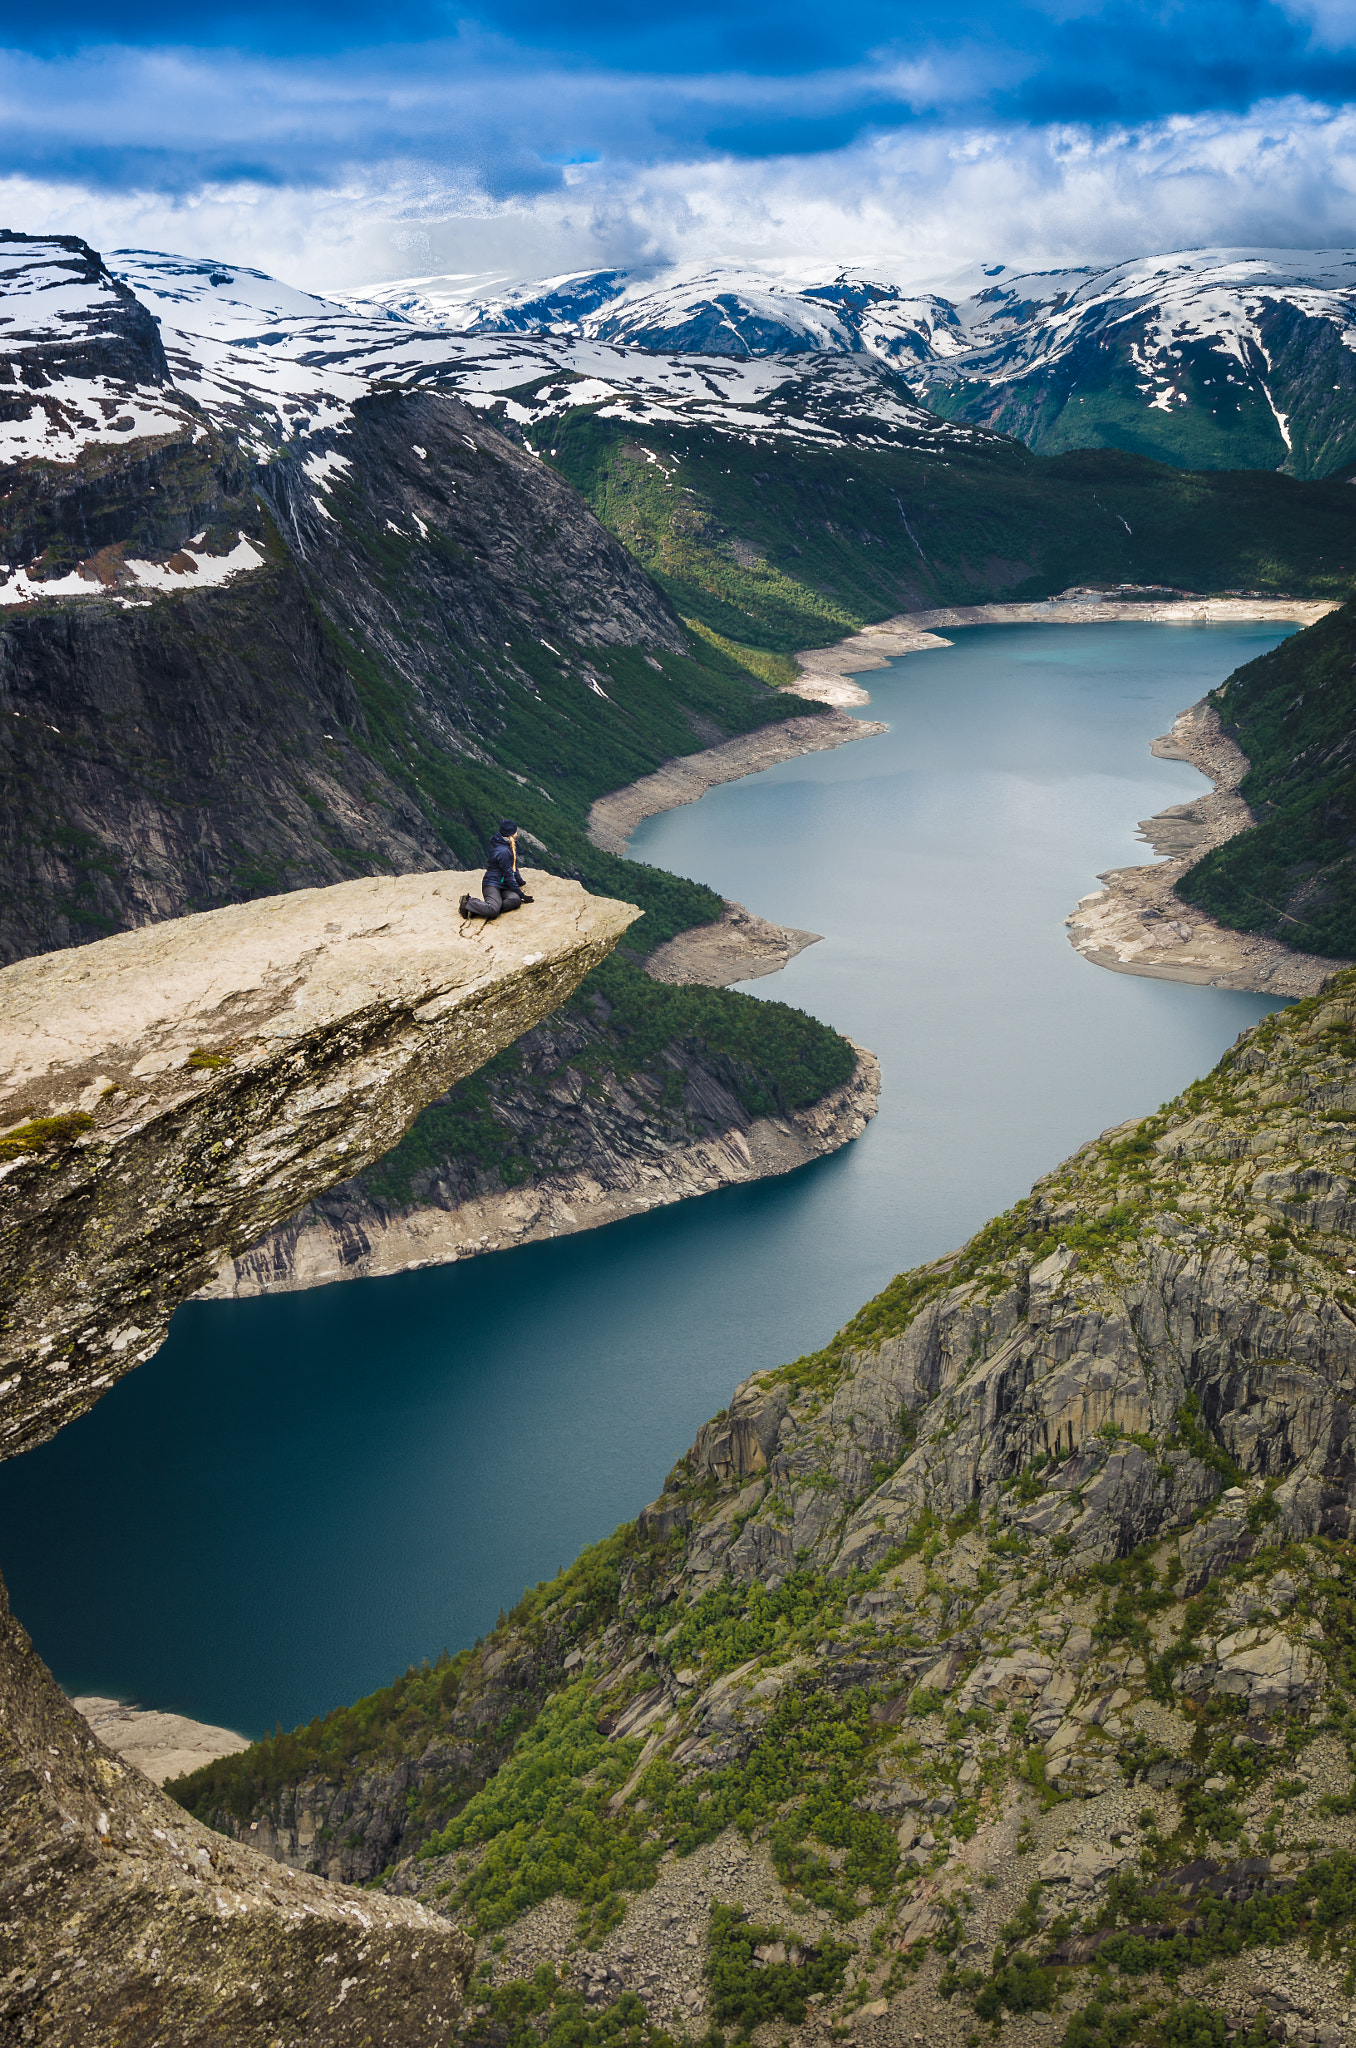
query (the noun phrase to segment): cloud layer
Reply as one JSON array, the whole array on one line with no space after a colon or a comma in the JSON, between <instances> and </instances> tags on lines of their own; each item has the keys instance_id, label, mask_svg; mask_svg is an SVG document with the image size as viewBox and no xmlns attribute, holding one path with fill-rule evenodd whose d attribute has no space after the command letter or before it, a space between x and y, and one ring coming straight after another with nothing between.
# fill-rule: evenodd
<instances>
[{"instance_id":1,"label":"cloud layer","mask_svg":"<svg viewBox=\"0 0 1356 2048\"><path fill-rule=\"evenodd\" d=\"M605 264L747 258L863 263L924 279L988 256L1035 263L1106 258L1207 243L1308 246L1356 242L1356 9L1333 0L1070 0L998 8L978 0L824 10L821 0L688 0L681 12L585 0L565 10L540 0L506 0L469 25L426 0L390 0L382 30L438 40L359 46L373 10L296 0L214 16L254 48L170 46L152 4L135 45L80 47L80 0L60 24L69 47L0 51L0 196L10 226L79 233L101 246L151 246L257 264L315 288L436 270L533 275Z\"/></svg>"}]
</instances>

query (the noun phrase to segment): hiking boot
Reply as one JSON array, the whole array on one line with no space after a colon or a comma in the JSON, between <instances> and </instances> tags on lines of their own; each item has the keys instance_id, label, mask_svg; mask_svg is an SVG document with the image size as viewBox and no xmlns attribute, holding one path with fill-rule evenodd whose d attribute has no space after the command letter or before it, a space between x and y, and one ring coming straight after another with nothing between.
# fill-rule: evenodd
<instances>
[{"instance_id":1,"label":"hiking boot","mask_svg":"<svg viewBox=\"0 0 1356 2048\"><path fill-rule=\"evenodd\" d=\"M470 904L471 900L469 892L463 894L459 901L458 908L460 917L464 920L470 917Z\"/></svg>"}]
</instances>

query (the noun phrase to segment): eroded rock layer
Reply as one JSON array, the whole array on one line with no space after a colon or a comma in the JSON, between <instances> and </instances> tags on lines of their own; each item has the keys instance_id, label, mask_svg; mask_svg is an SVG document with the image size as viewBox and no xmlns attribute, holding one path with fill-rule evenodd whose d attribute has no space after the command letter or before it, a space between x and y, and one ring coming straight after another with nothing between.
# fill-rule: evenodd
<instances>
[{"instance_id":1,"label":"eroded rock layer","mask_svg":"<svg viewBox=\"0 0 1356 2048\"><path fill-rule=\"evenodd\" d=\"M270 2048L281 2039L315 2048L364 2048L375 2040L400 2048L443 2042L460 2013L473 1950L466 1936L444 1918L408 1902L364 1895L279 1867L198 1824L103 1744L53 1685L0 1592L0 2034L6 2042L80 2048L117 2043L119 2048Z\"/></svg>"}]
</instances>

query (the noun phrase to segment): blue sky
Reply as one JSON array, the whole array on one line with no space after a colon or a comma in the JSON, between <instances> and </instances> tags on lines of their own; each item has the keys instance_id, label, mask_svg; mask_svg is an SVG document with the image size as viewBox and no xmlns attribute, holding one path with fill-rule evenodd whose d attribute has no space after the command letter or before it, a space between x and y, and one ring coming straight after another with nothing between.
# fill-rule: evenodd
<instances>
[{"instance_id":1,"label":"blue sky","mask_svg":"<svg viewBox=\"0 0 1356 2048\"><path fill-rule=\"evenodd\" d=\"M0 31L0 180L8 223L254 261L310 284L447 269L533 274L600 263L740 257L871 262L933 276L986 255L1033 261L1121 256L1209 241L1303 245L1356 242L1356 0L1052 0L1022 6L959 0L833 7L824 0L580 0L502 0L469 11L418 0L233 0L198 19L177 0L148 0L119 18L91 0L71 3Z\"/></svg>"}]
</instances>

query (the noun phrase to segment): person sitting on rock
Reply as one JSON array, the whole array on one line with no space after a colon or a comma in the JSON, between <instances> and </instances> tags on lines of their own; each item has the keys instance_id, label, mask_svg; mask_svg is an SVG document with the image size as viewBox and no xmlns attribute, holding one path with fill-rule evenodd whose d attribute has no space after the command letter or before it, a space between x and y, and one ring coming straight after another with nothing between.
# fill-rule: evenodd
<instances>
[{"instance_id":1,"label":"person sitting on rock","mask_svg":"<svg viewBox=\"0 0 1356 2048\"><path fill-rule=\"evenodd\" d=\"M465 893L459 901L459 910L463 918L495 919L504 911L516 910L522 903L534 901L526 892L523 878L517 867L517 823L508 819L502 819L489 849L486 869L482 879L482 899Z\"/></svg>"}]
</instances>

